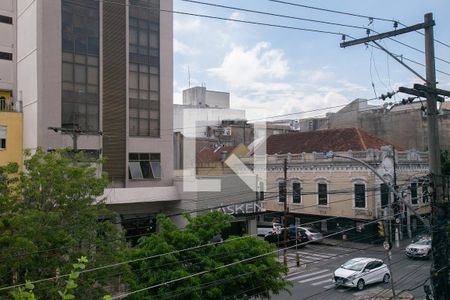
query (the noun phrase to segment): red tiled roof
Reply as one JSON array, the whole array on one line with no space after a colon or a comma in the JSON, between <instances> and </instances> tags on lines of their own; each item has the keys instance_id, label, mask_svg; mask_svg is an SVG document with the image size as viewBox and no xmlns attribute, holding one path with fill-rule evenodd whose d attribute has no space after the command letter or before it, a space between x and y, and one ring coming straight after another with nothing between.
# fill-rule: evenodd
<instances>
[{"instance_id":1,"label":"red tiled roof","mask_svg":"<svg viewBox=\"0 0 450 300\"><path fill-rule=\"evenodd\" d=\"M224 146L219 148L207 147L202 148L197 155L196 160L196 162L213 162L220 161L222 160L221 153L225 151L227 152L226 158L227 157L232 153L232 152L235 148L234 146Z\"/></svg>"},{"instance_id":2,"label":"red tiled roof","mask_svg":"<svg viewBox=\"0 0 450 300\"><path fill-rule=\"evenodd\" d=\"M369 149L380 149L380 147L393 144L370 134L359 128L340 128L338 129L330 129L306 132L301 132L273 135L267 139L267 154L273 154L300 153L304 152L306 153L332 151L346 151L350 150L357 151L363 151Z\"/></svg>"}]
</instances>

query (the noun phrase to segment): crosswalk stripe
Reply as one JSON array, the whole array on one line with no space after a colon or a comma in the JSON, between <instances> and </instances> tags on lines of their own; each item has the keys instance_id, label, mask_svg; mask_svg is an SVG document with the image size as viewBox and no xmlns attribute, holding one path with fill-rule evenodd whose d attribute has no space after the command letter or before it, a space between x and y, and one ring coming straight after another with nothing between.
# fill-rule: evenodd
<instances>
[{"instance_id":1,"label":"crosswalk stripe","mask_svg":"<svg viewBox=\"0 0 450 300\"><path fill-rule=\"evenodd\" d=\"M303 252L299 252L300 254L314 256L323 258L327 258L335 256L335 254L321 254L313 253Z\"/></svg>"},{"instance_id":2,"label":"crosswalk stripe","mask_svg":"<svg viewBox=\"0 0 450 300\"><path fill-rule=\"evenodd\" d=\"M332 279L328 279L324 280L317 282L310 284L314 286L320 285L326 283L332 282Z\"/></svg>"},{"instance_id":3,"label":"crosswalk stripe","mask_svg":"<svg viewBox=\"0 0 450 300\"><path fill-rule=\"evenodd\" d=\"M321 275L311 278L299 281L297 282L301 283L305 283L319 279L333 275L331 274L333 273L329 273L327 274Z\"/></svg>"},{"instance_id":4,"label":"crosswalk stripe","mask_svg":"<svg viewBox=\"0 0 450 300\"><path fill-rule=\"evenodd\" d=\"M322 270L310 273L303 275L292 277L287 279L291 280L295 280L307 277L314 275L319 274L326 272L328 272L328 269L324 270Z\"/></svg>"},{"instance_id":5,"label":"crosswalk stripe","mask_svg":"<svg viewBox=\"0 0 450 300\"><path fill-rule=\"evenodd\" d=\"M300 273L304 273L306 271L302 270L298 270L298 271L289 272L286 276L286 277L289 276L295 275Z\"/></svg>"},{"instance_id":6,"label":"crosswalk stripe","mask_svg":"<svg viewBox=\"0 0 450 300\"><path fill-rule=\"evenodd\" d=\"M327 289L328 289L336 286L335 285L333 282L333 284L327 285L322 288Z\"/></svg>"}]
</instances>

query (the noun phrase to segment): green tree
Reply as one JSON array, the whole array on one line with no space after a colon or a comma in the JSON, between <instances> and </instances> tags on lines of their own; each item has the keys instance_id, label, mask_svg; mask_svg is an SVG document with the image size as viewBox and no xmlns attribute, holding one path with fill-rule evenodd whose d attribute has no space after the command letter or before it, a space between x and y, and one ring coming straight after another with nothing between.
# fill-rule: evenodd
<instances>
[{"instance_id":1,"label":"green tree","mask_svg":"<svg viewBox=\"0 0 450 300\"><path fill-rule=\"evenodd\" d=\"M282 274L286 274L287 268L277 261L274 251L275 247L261 240L251 236L246 236L241 238L231 237L222 243L215 243L211 241L224 229L230 226L231 217L219 212L212 212L195 217L184 215L189 223L184 230L180 229L165 216L159 215L157 219L158 233L140 239L139 243L132 253L131 259L138 259L166 253L165 255L139 260L131 264L135 274L134 280L130 285L132 290L144 289L152 286L157 286L129 296L132 299L248 299L252 297L264 299L269 299L271 294L277 294L281 291L288 290L289 282L283 278Z\"/></svg>"},{"instance_id":2,"label":"green tree","mask_svg":"<svg viewBox=\"0 0 450 300\"><path fill-rule=\"evenodd\" d=\"M11 174L14 170L11 166L0 168L0 217L0 287L67 274L72 270L72 262L82 256L86 256L92 267L121 261L125 256L126 245L123 233L116 221L117 216L106 208L98 198L102 195L107 182L106 175L97 176L96 166L100 161L88 159L81 153L74 155L67 149L49 152L39 149L32 155L27 151L24 166L24 171L15 176ZM111 292L119 275L127 276L127 268L123 267L107 271L90 272L82 275L77 283L79 287L75 293L76 297L82 299L99 299L106 291ZM37 299L59 299L58 291L64 289L66 277L36 284L35 292ZM0 297L8 298L7 290Z\"/></svg>"}]
</instances>

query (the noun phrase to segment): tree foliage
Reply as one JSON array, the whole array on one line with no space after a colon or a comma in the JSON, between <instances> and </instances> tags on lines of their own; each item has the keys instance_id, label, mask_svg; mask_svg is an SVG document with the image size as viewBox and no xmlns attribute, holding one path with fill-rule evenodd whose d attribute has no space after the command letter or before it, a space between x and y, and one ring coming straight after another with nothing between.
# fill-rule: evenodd
<instances>
[{"instance_id":1,"label":"tree foliage","mask_svg":"<svg viewBox=\"0 0 450 300\"><path fill-rule=\"evenodd\" d=\"M115 223L117 217L96 199L102 195L107 182L105 174L98 176L96 166L99 161L87 159L81 152L74 156L67 149L49 152L39 149L32 155L28 151L24 166L24 171L14 175L15 168L12 165L0 168L0 287L66 274L72 270L72 262L85 255L89 260L91 267L117 262L123 259L126 245L122 231ZM87 273L76 283L80 286L74 295L81 299L101 298L105 291L105 287L113 287L112 280L116 278L119 271L127 272L126 267L109 272L95 272ZM59 299L58 291L63 290L66 284L62 278L37 284L34 292L38 299ZM8 296L0 293L0 298Z\"/></svg>"},{"instance_id":2,"label":"tree foliage","mask_svg":"<svg viewBox=\"0 0 450 300\"><path fill-rule=\"evenodd\" d=\"M287 273L287 268L277 261L274 252L274 246L251 236L245 236L241 238L231 237L226 241L217 243L211 242L222 230L230 226L231 217L219 212L212 212L195 217L185 215L189 223L184 230L180 229L165 216L159 214L157 221L159 232L150 236L141 238L138 245L132 252L131 259L140 259L130 265L136 275L131 285L132 290L147 289L141 292L131 295L130 299L248 299L253 297L264 299L269 299L271 293L276 294L283 290L287 290L289 284L281 275ZM164 255L148 259L142 259L163 253Z\"/></svg>"}]
</instances>

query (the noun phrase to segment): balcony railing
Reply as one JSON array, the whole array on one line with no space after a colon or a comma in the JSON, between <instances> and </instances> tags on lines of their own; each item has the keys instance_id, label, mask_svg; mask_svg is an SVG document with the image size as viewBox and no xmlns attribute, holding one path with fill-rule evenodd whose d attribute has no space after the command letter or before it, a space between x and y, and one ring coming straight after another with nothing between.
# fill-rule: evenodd
<instances>
[{"instance_id":1,"label":"balcony railing","mask_svg":"<svg viewBox=\"0 0 450 300\"><path fill-rule=\"evenodd\" d=\"M22 111L20 102L10 103L3 99L0 99L0 112L20 112Z\"/></svg>"}]
</instances>

